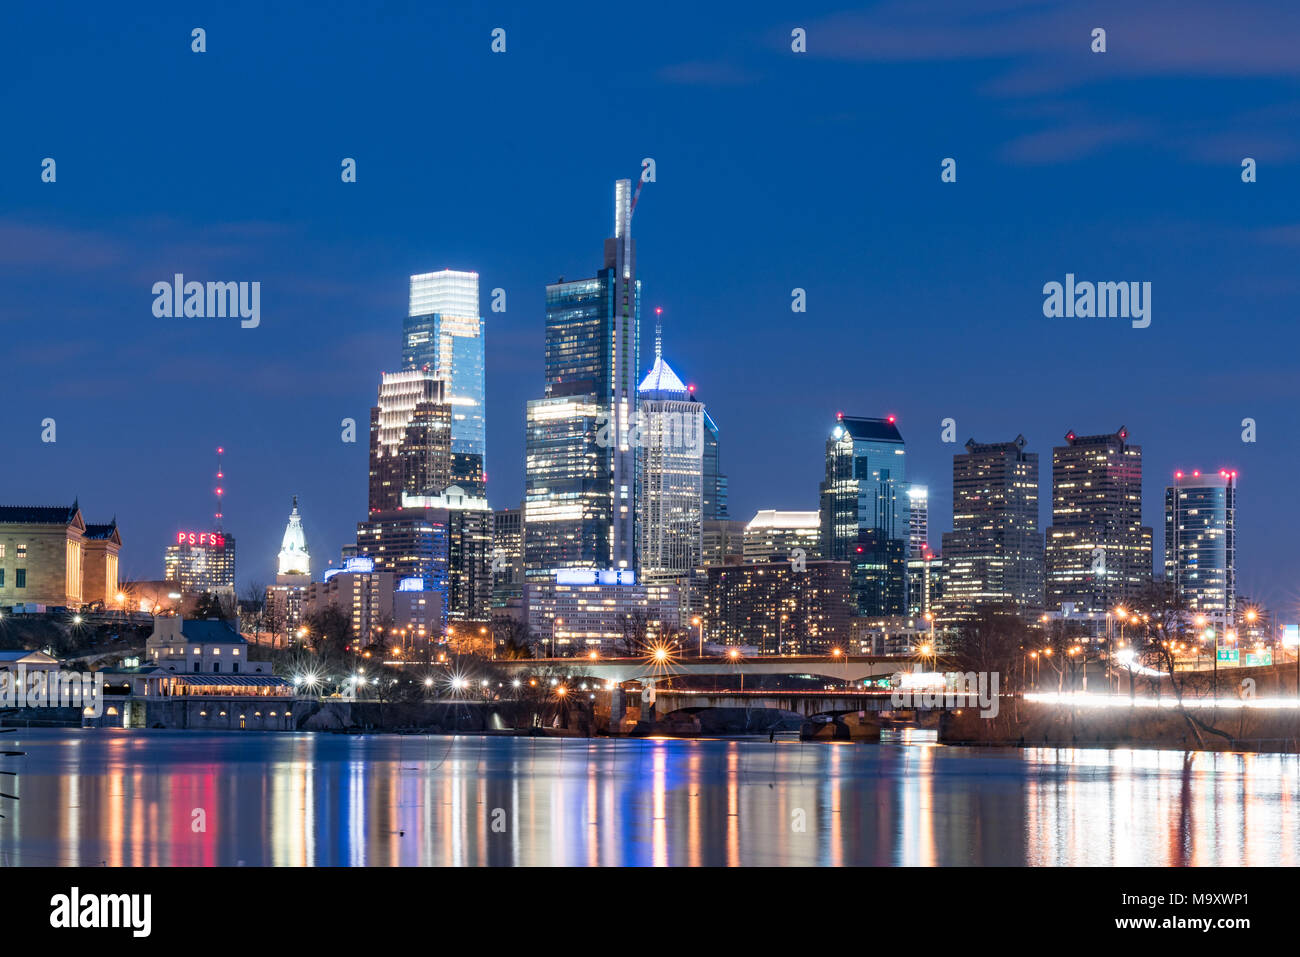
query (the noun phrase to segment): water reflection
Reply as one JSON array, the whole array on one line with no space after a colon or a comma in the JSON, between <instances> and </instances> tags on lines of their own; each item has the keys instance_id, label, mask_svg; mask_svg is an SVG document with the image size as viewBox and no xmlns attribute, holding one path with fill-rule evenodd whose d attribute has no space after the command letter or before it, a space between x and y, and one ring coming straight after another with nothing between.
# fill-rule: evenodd
<instances>
[{"instance_id":1,"label":"water reflection","mask_svg":"<svg viewBox=\"0 0 1300 957\"><path fill-rule=\"evenodd\" d=\"M0 864L177 865L734 865L1295 865L1300 858L1295 809L1298 756L1055 749L969 749L937 746L932 731L889 732L879 745L783 742L299 735L32 729L17 736L18 802L7 802L0 825Z\"/></svg>"}]
</instances>

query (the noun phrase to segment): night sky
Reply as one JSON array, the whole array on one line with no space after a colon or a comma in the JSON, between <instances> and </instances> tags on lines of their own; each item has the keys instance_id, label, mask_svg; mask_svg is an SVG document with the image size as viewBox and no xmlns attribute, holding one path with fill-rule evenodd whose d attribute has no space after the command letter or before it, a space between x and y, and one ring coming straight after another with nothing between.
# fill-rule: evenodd
<instances>
[{"instance_id":1,"label":"night sky","mask_svg":"<svg viewBox=\"0 0 1300 957\"><path fill-rule=\"evenodd\" d=\"M593 275L612 227L613 182L657 161L633 221L646 313L664 307L666 357L720 423L733 517L747 519L759 508L814 509L833 415L896 416L909 448L909 479L931 486L931 543L951 524L951 457L968 438L1003 442L1022 432L1040 455L1046 526L1051 450L1070 428L1085 435L1127 428L1145 452L1145 515L1163 552L1163 488L1175 468L1239 469L1238 589L1296 620L1295 487L1298 462L1295 363L1300 225L1300 9L1293 4L1141 3L892 2L862 6L753 2L731 4L371 4L157 3L131 16L98 4L7 4L0 18L0 84L6 109L0 148L0 324L5 342L1 503L55 505L79 498L88 521L120 520L124 578L161 578L163 548L178 529L209 526L215 446L226 447L226 529L238 537L239 585L270 581L292 494L298 494L316 572L353 536L366 505L367 421L381 372L398 369L408 274L445 268L478 270L487 335L489 499L498 508L522 498L525 400L541 395L545 283ZM151 286L179 272L198 280L262 282L261 323L153 317ZM1152 322L1044 318L1042 286L1070 272L1082 280L1152 282ZM340 182L341 158L357 158L358 183ZM940 442L942 418L957 419L958 445ZM357 419L357 444L340 442L341 418ZM208 53L191 53L191 28L206 28ZM1258 160L1258 183L1241 182L1242 157ZM807 314L790 312L792 288L807 289ZM940 183L942 158L957 159L957 183ZM1107 53L1090 52L1092 28L1107 29ZM488 311L492 288L507 290L506 313ZM790 51L792 28L807 30L807 54ZM492 28L507 30L507 53L490 52ZM1258 421L1258 443L1240 441L1244 417ZM41 183L42 158L57 160L57 183ZM57 420L57 443L41 443L43 418Z\"/></svg>"}]
</instances>

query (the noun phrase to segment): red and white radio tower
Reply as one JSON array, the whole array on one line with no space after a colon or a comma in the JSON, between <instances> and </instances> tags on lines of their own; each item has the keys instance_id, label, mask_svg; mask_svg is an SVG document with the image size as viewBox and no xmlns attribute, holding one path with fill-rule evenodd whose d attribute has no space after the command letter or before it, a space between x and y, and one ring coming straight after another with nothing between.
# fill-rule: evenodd
<instances>
[{"instance_id":1,"label":"red and white radio tower","mask_svg":"<svg viewBox=\"0 0 1300 957\"><path fill-rule=\"evenodd\" d=\"M217 484L215 488L216 506L215 518L217 531L222 532L223 507L222 500L224 493L223 483L224 475L222 464L223 447L219 447L215 450L217 454L217 469L216 474Z\"/></svg>"}]
</instances>

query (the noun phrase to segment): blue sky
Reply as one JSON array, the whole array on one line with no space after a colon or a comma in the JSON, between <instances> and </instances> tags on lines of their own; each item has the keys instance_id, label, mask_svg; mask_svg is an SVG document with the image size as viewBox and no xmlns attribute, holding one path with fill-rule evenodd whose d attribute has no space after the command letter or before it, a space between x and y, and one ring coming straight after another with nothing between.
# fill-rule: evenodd
<instances>
[{"instance_id":1,"label":"blue sky","mask_svg":"<svg viewBox=\"0 0 1300 957\"><path fill-rule=\"evenodd\" d=\"M366 444L339 441L341 418L365 423L381 371L397 368L408 274L447 267L479 271L483 290L506 289L509 309L488 319L488 489L498 508L522 497L524 402L541 393L544 284L593 273L611 228L613 183L653 156L659 178L644 190L634 226L646 307L664 307L666 356L720 422L736 518L763 508L814 508L833 413L897 416L910 450L911 479L931 485L933 543L950 522L952 446L940 442L940 420L955 417L959 440L1005 441L1022 432L1042 458L1045 502L1051 449L1066 434L1128 429L1146 451L1145 513L1161 540L1163 485L1176 467L1240 470L1239 588L1296 618L1296 393L1300 9L1282 3L1241 8L1210 3L894 3L871 4L436 5L423 3L142 5L132 19L94 4L8 5L0 35L0 79L7 108L0 162L0 327L5 339L3 502L53 504L79 497L89 520L120 519L126 576L158 577L168 536L208 522L214 447L226 446L227 529L239 538L240 583L269 580L292 494L299 495L316 564L336 556L365 512ZM262 324L154 318L150 286L178 271L196 279L261 281ZM1070 272L1082 279L1151 281L1153 324L1043 318L1041 286ZM342 157L358 159L358 183L340 183ZM807 289L808 313L790 313L791 288ZM190 29L207 29L207 53L190 52ZM1258 160L1258 183L1240 182L1244 156ZM942 158L957 159L957 183L940 183ZM1107 53L1089 51L1092 28L1107 29ZM57 183L40 182L40 161L57 159ZM507 30L507 53L489 51L493 27ZM43 418L57 419L57 443L39 441ZM790 51L792 28L807 30L807 54ZM1240 441L1244 417L1258 421L1258 443Z\"/></svg>"}]
</instances>

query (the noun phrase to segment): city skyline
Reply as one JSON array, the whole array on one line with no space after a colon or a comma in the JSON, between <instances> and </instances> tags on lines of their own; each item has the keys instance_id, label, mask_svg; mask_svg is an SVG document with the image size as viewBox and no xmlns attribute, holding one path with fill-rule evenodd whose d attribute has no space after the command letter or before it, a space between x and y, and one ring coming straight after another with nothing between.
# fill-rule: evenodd
<instances>
[{"instance_id":1,"label":"city skyline","mask_svg":"<svg viewBox=\"0 0 1300 957\"><path fill-rule=\"evenodd\" d=\"M239 581L271 581L286 496L298 494L320 568L347 542L364 494L365 445L339 442L340 419L354 418L363 437L377 371L399 369L393 345L409 308L409 276L448 268L479 273L487 332L488 501L497 509L522 499L524 401L537 393L544 285L562 275L589 275L595 237L608 235L607 182L634 174L642 156L658 160L637 224L645 309L661 304L673 329L673 363L691 370L722 431L732 516L746 522L757 510L815 508L822 425L838 408L864 415L896 414L908 438L909 476L930 485L931 544L949 527L951 454L969 437L1020 433L1044 456L1067 427L1099 433L1126 422L1144 443L1143 521L1163 546L1162 491L1174 470L1189 463L1240 471L1238 589L1279 608L1294 604L1297 561L1286 540L1286 484L1296 465L1280 354L1257 344L1293 341L1290 210L1270 207L1294 143L1263 144L1249 114L1238 115L1241 147L1229 149L1189 115L1164 153L1150 154L1152 114L1108 140L1064 119L1041 119L1032 135L1014 109L1060 105L1051 91L994 94L978 88L1001 77L1001 68L927 46L889 55L937 70L936 80L898 91L901 109L877 115L835 90L834 77L864 81L883 67L812 42L806 62L783 54L781 15L761 10L712 65L663 24L641 25L650 81L608 72L604 54L502 107L505 126L471 116L467 131L521 144L554 138L546 123L528 119L538 97L574 96L600 74L615 98L645 83L653 115L676 121L618 131L576 164L530 156L523 203L500 183L523 183L512 148L481 158L439 157L438 178L457 183L457 196L432 200L442 233L404 221L421 167L401 158L383 131L369 129L355 194L337 180L338 159L359 151L321 136L308 140L284 176L234 167L221 149L156 178L135 143L76 106L63 75L40 64L54 46L35 44L17 55L109 150L61 137L21 96L15 122L14 201L0 231L11 295L5 321L18 346L11 415L31 468L7 479L7 501L50 505L80 497L113 504L123 536L123 578L157 578L160 551L177 530L207 523L211 448L228 447L227 526L241 539ZM148 284L176 273L263 282L263 320L256 330L152 317ZM1153 325L1043 318L1041 286L1069 273L1153 281ZM463 51L448 39L448 63L492 95L540 64L536 43L518 44L500 61L487 60L466 30ZM52 370L94 362L113 371L106 398L123 422L150 422L150 429L102 429L87 400L94 378L60 382ZM790 89L780 137L764 131L752 92L777 80ZM375 25L345 19L306 27L325 49L348 48ZM1093 109L1105 91L1068 55L1050 71ZM1144 50L1170 50L1152 26L1116 9L1112 28ZM1230 84L1196 64L1161 62L1209 97L1227 97ZM1280 83L1238 62L1223 67L1264 103L1280 101ZM78 323L60 345L49 341L50 288L60 288ZM914 29L888 8L848 18L855 35ZM793 178L794 158L832 146L837 157L821 183ZM242 36L235 57L259 56L290 27L272 12L264 38ZM46 185L24 167L24 149L60 157L60 180ZM874 348L907 361L878 364L864 380L849 344L871 339ZM899 144L898 156L862 153L867 115ZM85 188L88 168L134 191L131 206ZM1004 388L969 389L979 364L1016 370ZM382 117L398 106L363 75L357 89ZM1262 153L1260 182L1240 183L1238 154ZM133 115L169 110L184 90L160 90ZM270 111L250 110L250 130L279 144ZM1181 202L1190 184L1217 183L1193 215ZM776 397L753 371L775 366L791 387ZM1220 334L1240 335L1242 348L1207 356L1205 344ZM702 160L686 146L721 138L737 146ZM511 35L545 32L540 19L521 12ZM225 61L213 68L235 91L252 89ZM957 156L958 182L940 184L939 159ZM165 47L162 25L123 42ZM314 76L312 56L292 46L279 52ZM807 18L814 39L832 23L830 7ZM1025 45L1012 43L1011 59L1027 70L1037 64ZM808 290L808 314L790 313L792 288ZM842 186L866 182L869 196L844 204ZM39 422L57 420L58 442L41 444ZM143 454L155 461L148 490L137 480ZM1241 442L1244 417L1259 423L1259 442ZM943 419L956 418L956 445L939 440ZM490 290L508 293L506 312L489 312ZM577 23L568 43L594 38L595 26ZM806 88L819 91L813 109L793 109ZM396 59L385 85L415 75ZM1188 15L1186 31L1207 38L1205 19ZM1095 389L1097 377L1125 379L1125 389ZM38 13L19 13L38 34L49 29ZM765 164L730 164L733 155L763 155ZM1187 376L1196 386L1185 393L1167 387ZM699 29L722 28L705 13Z\"/></svg>"}]
</instances>

